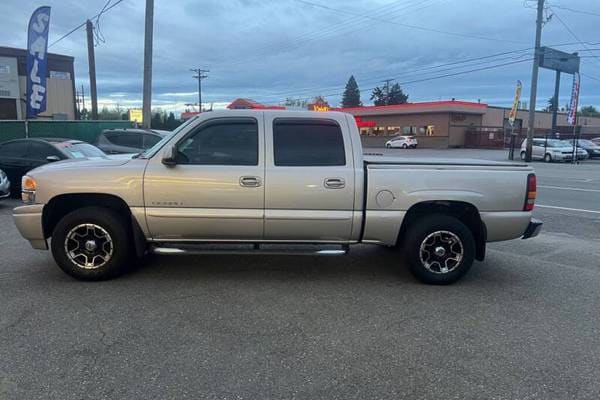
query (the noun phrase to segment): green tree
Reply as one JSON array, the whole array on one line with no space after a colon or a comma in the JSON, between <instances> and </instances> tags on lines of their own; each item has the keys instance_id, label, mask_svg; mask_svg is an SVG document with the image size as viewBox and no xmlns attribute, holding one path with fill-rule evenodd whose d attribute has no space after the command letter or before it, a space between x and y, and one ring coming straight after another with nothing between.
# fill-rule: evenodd
<instances>
[{"instance_id":1,"label":"green tree","mask_svg":"<svg viewBox=\"0 0 600 400\"><path fill-rule=\"evenodd\" d=\"M362 105L360 98L360 91L357 83L353 75L351 75L345 87L345 90L343 94L342 101L342 107L358 107Z\"/></svg>"},{"instance_id":2,"label":"green tree","mask_svg":"<svg viewBox=\"0 0 600 400\"><path fill-rule=\"evenodd\" d=\"M373 89L370 100L373 100L376 106L387 105L403 104L407 103L408 95L403 92L399 84L397 82L390 86L390 81L386 81L382 87L377 87Z\"/></svg>"},{"instance_id":3,"label":"green tree","mask_svg":"<svg viewBox=\"0 0 600 400\"><path fill-rule=\"evenodd\" d=\"M167 117L165 125L166 125L166 130L172 131L173 130L178 127L180 123L177 121L173 112L170 112Z\"/></svg>"},{"instance_id":4,"label":"green tree","mask_svg":"<svg viewBox=\"0 0 600 400\"><path fill-rule=\"evenodd\" d=\"M580 108L580 116L595 117L600 117L600 112L592 105L588 105L590 106L584 106Z\"/></svg>"},{"instance_id":5,"label":"green tree","mask_svg":"<svg viewBox=\"0 0 600 400\"><path fill-rule=\"evenodd\" d=\"M164 123L164 114L162 110L158 109L153 111L151 121L151 128L154 129L163 129L165 128Z\"/></svg>"}]
</instances>

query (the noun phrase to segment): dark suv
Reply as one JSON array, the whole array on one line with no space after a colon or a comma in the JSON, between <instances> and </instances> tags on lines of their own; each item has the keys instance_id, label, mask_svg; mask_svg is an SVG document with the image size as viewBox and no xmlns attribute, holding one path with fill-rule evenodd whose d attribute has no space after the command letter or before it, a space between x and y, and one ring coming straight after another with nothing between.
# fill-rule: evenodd
<instances>
[{"instance_id":1,"label":"dark suv","mask_svg":"<svg viewBox=\"0 0 600 400\"><path fill-rule=\"evenodd\" d=\"M138 129L110 129L102 131L93 144L108 154L131 153L139 153L153 146L170 133L169 131L150 130Z\"/></svg>"}]
</instances>

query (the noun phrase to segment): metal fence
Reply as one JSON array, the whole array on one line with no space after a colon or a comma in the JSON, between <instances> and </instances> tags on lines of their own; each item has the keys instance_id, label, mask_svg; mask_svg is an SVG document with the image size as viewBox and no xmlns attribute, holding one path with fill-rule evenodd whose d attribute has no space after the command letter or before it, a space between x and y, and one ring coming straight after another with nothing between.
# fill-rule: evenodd
<instances>
[{"instance_id":1,"label":"metal fence","mask_svg":"<svg viewBox=\"0 0 600 400\"><path fill-rule=\"evenodd\" d=\"M507 149L510 147L511 133L510 129L505 129L501 127L473 127L468 129L465 135L465 147L470 148ZM579 139L590 139L600 137L600 130L586 129L583 133L579 126L574 131L572 127L560 127L553 133L548 129L536 129L533 137L540 138L570 140L576 137ZM527 128L514 130L516 147L520 148L522 142L527 136Z\"/></svg>"},{"instance_id":2,"label":"metal fence","mask_svg":"<svg viewBox=\"0 0 600 400\"><path fill-rule=\"evenodd\" d=\"M0 142L13 139L31 137L56 137L74 139L80 140L88 142L93 142L100 133L105 129L128 128L134 127L132 122L128 121L51 121L44 120L26 121L14 121L0 121Z\"/></svg>"}]
</instances>

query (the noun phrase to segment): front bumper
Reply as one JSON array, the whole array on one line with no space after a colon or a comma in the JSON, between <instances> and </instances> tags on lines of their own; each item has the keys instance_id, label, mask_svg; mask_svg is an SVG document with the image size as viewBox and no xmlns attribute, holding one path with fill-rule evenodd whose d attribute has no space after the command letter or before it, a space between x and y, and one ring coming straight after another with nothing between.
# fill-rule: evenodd
<instances>
[{"instance_id":1,"label":"front bumper","mask_svg":"<svg viewBox=\"0 0 600 400\"><path fill-rule=\"evenodd\" d=\"M526 239L534 237L538 235L541 230L543 224L544 223L539 220L532 218L527 227L522 237L522 239Z\"/></svg>"},{"instance_id":2,"label":"front bumper","mask_svg":"<svg viewBox=\"0 0 600 400\"><path fill-rule=\"evenodd\" d=\"M22 236L29 241L32 247L36 249L47 250L48 248L47 242L43 230L42 220L43 204L36 204L17 207L13 210L13 217L17 228Z\"/></svg>"}]
</instances>

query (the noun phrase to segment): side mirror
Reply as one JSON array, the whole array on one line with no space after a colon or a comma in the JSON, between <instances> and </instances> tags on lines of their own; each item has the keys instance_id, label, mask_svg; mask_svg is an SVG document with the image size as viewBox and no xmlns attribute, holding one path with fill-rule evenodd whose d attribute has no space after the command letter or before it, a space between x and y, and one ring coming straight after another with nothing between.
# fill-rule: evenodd
<instances>
[{"instance_id":1,"label":"side mirror","mask_svg":"<svg viewBox=\"0 0 600 400\"><path fill-rule=\"evenodd\" d=\"M51 156L47 156L46 159L47 162L53 162L60 161L60 158L58 156L52 155Z\"/></svg>"},{"instance_id":2,"label":"side mirror","mask_svg":"<svg viewBox=\"0 0 600 400\"><path fill-rule=\"evenodd\" d=\"M163 154L162 163L167 166L172 167L176 165L177 163L176 159L177 151L175 146L169 146L164 152Z\"/></svg>"}]
</instances>

